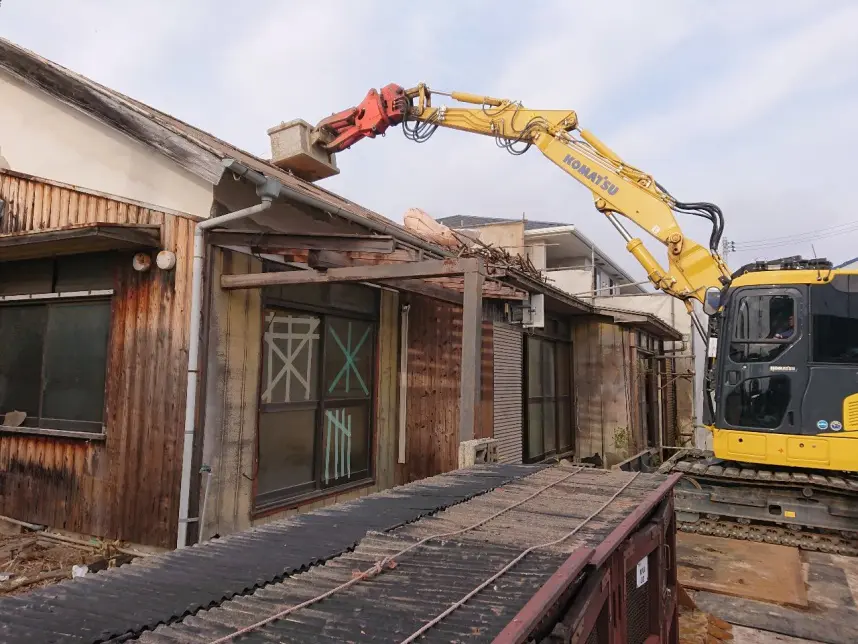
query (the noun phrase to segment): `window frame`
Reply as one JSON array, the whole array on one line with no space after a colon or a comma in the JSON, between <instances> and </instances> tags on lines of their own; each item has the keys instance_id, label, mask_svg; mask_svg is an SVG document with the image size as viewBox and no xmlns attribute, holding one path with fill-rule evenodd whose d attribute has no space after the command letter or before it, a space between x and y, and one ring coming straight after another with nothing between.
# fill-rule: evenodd
<instances>
[{"instance_id":1,"label":"window frame","mask_svg":"<svg viewBox=\"0 0 858 644\"><path fill-rule=\"evenodd\" d=\"M89 441L105 441L108 432L107 417L107 384L110 374L109 354L113 339L114 297L115 289L100 289L77 291L24 294L0 296L0 308L9 308L23 306L48 306L81 303L96 303L107 302L109 306L109 326L104 367L105 386L102 395L102 419L99 430L95 431L42 427L41 402L40 403L39 426L8 426L0 424L0 433L12 433L50 436L50 437L83 439ZM44 379L44 366L39 382L40 398L43 397ZM47 335L43 333L42 342L42 357L44 361ZM77 421L58 419L51 419L67 423L67 427L72 427ZM91 421L92 425L99 421Z\"/></svg>"},{"instance_id":2,"label":"window frame","mask_svg":"<svg viewBox=\"0 0 858 644\"><path fill-rule=\"evenodd\" d=\"M376 437L377 377L379 353L378 340L380 333L380 297L372 288L374 301L374 313L293 301L278 295L263 293L261 300L260 352L257 399L256 430L254 438L254 463L252 516L259 516L282 510L315 499L374 484L376 474L376 460L375 449ZM265 311L271 309L314 315L320 318L320 332L318 352L319 367L316 371L318 382L318 400L289 403L262 403L264 362ZM302 407L315 409L313 449L313 480L311 489L307 489L309 485L295 486L302 489L292 494L277 494L280 490L260 494L258 487L260 460L260 426L263 413L297 409ZM324 390L328 323L328 318L362 321L370 325L371 354L368 389L370 395L365 398L326 398ZM325 413L326 408L345 408L355 406L367 407L367 464L365 476L341 483L333 481L326 484L323 480Z\"/></svg>"},{"instance_id":3,"label":"window frame","mask_svg":"<svg viewBox=\"0 0 858 644\"><path fill-rule=\"evenodd\" d=\"M727 355L732 363L744 365L753 364L767 364L773 362L785 353L788 346L794 344L801 339L803 331L799 313L801 301L801 294L792 288L788 290L760 288L747 288L736 294L735 307L735 313L731 315ZM739 318L742 304L750 298L759 299L766 298L770 300L775 297L788 298L792 301L793 333L789 338L761 338L755 339L739 337ZM743 360L735 357L734 347L743 347L746 355L752 345L779 345L785 347L763 360Z\"/></svg>"},{"instance_id":4,"label":"window frame","mask_svg":"<svg viewBox=\"0 0 858 644\"><path fill-rule=\"evenodd\" d=\"M529 333L524 336L522 394L523 399L522 438L522 461L529 464L536 463L558 455L573 452L575 448L576 428L574 417L574 362L573 341L559 334L545 333ZM529 456L529 443L531 426L530 405L540 403L542 428L542 452L535 456ZM539 348L540 378L542 382L542 393L536 397L530 394L530 340L537 340ZM560 442L560 407L563 402L568 404L568 420L571 431L571 444L562 452ZM543 358L543 348L545 344L549 345L553 354L554 369L552 374L554 387L553 396L545 396L546 362ZM568 391L562 395L558 392L560 367L559 353L557 347L562 344L566 347L568 375L567 379ZM545 410L547 405L552 405L554 412L554 449L545 451ZM566 324L559 320L552 328Z\"/></svg>"}]
</instances>

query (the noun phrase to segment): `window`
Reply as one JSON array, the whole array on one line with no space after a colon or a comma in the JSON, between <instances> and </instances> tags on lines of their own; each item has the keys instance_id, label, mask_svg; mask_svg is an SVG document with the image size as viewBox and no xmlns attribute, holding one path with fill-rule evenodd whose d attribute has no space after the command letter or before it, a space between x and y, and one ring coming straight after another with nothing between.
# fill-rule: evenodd
<instances>
[{"instance_id":1,"label":"window","mask_svg":"<svg viewBox=\"0 0 858 644\"><path fill-rule=\"evenodd\" d=\"M730 359L737 363L769 362L781 355L795 338L797 331L795 324L795 299L788 295L745 295L739 298L730 347Z\"/></svg>"},{"instance_id":2,"label":"window","mask_svg":"<svg viewBox=\"0 0 858 644\"><path fill-rule=\"evenodd\" d=\"M287 500L370 478L371 474L372 413L376 334L375 322L358 315L339 311L335 313L310 311L273 303L270 297L264 311L263 358L258 444L258 468L256 502L258 510L273 507ZM375 292L363 287L353 287L350 298L363 298L363 308L367 309L367 299L375 303Z\"/></svg>"},{"instance_id":3,"label":"window","mask_svg":"<svg viewBox=\"0 0 858 644\"><path fill-rule=\"evenodd\" d=\"M110 254L92 254L57 258L0 263L0 336L3 340L3 348L0 352L0 422L33 428L98 433L103 433L106 367L111 315L110 289L113 284L113 273L117 256Z\"/></svg>"},{"instance_id":4,"label":"window","mask_svg":"<svg viewBox=\"0 0 858 644\"><path fill-rule=\"evenodd\" d=\"M829 284L811 286L810 291L813 338L813 360L818 362L839 363L858 363L858 276L848 275L839 275Z\"/></svg>"},{"instance_id":5,"label":"window","mask_svg":"<svg viewBox=\"0 0 858 644\"><path fill-rule=\"evenodd\" d=\"M738 427L776 429L781 425L790 403L790 378L784 374L776 376L746 379L728 394L725 401L725 420L731 425Z\"/></svg>"},{"instance_id":6,"label":"window","mask_svg":"<svg viewBox=\"0 0 858 644\"><path fill-rule=\"evenodd\" d=\"M527 416L524 456L530 462L541 460L550 455L571 451L573 444L573 428L571 414L571 352L569 343L535 336L528 336L526 348Z\"/></svg>"}]
</instances>

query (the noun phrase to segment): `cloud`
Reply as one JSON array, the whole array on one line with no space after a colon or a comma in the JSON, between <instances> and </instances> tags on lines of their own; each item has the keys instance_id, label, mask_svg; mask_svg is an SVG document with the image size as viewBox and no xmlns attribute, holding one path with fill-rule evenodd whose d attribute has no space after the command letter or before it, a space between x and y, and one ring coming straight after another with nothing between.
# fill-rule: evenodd
<instances>
[{"instance_id":1,"label":"cloud","mask_svg":"<svg viewBox=\"0 0 858 644\"><path fill-rule=\"evenodd\" d=\"M225 0L133 3L31 0L2 4L0 31L11 39L258 154L268 153L267 127L299 117L311 122L361 101L368 89L394 81L408 86L424 80L435 87L515 98L534 108L576 109L584 124L630 161L654 174L680 198L713 200L726 210L728 235L738 241L803 230L817 217L832 225L848 218L851 151L858 143L854 114L858 108L858 92L854 91L858 46L850 31L858 19L853 2L783 0L774 12L770 4L735 1L697 3L675 0L588 3L548 0L511 10L495 0L472 0L438 5L323 0L304 2L261 1L251 12ZM591 193L535 151L513 158L486 138L441 129L427 144L416 145L392 130L386 138L361 143L337 158L343 173L322 184L396 220L409 207L418 206L437 216L465 214L538 218L575 224L637 277L641 273L611 226L592 208ZM698 240L709 238L705 222L682 220L687 233ZM852 252L853 241L834 239L823 252L833 256Z\"/></svg>"}]
</instances>

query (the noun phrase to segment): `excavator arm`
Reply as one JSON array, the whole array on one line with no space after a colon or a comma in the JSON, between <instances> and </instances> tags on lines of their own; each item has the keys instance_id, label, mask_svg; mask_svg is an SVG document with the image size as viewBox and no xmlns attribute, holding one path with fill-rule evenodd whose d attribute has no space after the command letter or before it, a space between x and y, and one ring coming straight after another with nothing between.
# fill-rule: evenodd
<instances>
[{"instance_id":1,"label":"excavator arm","mask_svg":"<svg viewBox=\"0 0 858 644\"><path fill-rule=\"evenodd\" d=\"M494 137L499 145L513 154L522 154L534 145L550 160L592 192L596 209L605 214L626 241L627 248L643 267L655 287L685 301L689 309L692 298L703 302L707 288L722 288L729 283L730 274L717 249L723 227L723 218L719 209L711 203L679 203L649 175L627 164L593 134L580 128L575 111L527 109L517 102L457 92L450 93L432 92L424 83L408 90L392 83L379 91L371 90L361 104L322 120L313 131L313 142L329 152L343 151L362 139L383 135L390 126L401 125L407 137L418 142L427 140L439 126ZM686 238L676 220L675 213L691 214L709 219L714 227L708 248ZM642 242L628 231L616 215L628 218L668 248L668 269L663 268ZM433 93L476 107L432 106Z\"/></svg>"}]
</instances>

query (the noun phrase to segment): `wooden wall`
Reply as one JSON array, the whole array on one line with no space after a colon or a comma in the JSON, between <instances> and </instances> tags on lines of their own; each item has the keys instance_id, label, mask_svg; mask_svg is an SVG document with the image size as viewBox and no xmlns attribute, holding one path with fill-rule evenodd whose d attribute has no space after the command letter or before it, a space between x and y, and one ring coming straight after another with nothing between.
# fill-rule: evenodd
<instances>
[{"instance_id":1,"label":"wooden wall","mask_svg":"<svg viewBox=\"0 0 858 644\"><path fill-rule=\"evenodd\" d=\"M573 367L576 404L575 408L577 432L576 439L576 454L578 458L592 456L598 452L607 467L636 453L635 445L640 443L640 427L634 407L635 364L632 343L635 331L609 323L591 319L576 323L573 329Z\"/></svg>"},{"instance_id":2,"label":"wooden wall","mask_svg":"<svg viewBox=\"0 0 858 644\"><path fill-rule=\"evenodd\" d=\"M173 547L176 537L186 379L191 266L194 221L66 186L0 171L0 196L7 204L0 232L9 233L62 228L66 226L100 222L161 224L163 247L177 253L177 265L173 271L161 271L154 266L148 273L133 272L130 263L122 267L116 281L108 358L105 417L107 440L99 441L0 433L0 514L75 532L157 546Z\"/></svg>"},{"instance_id":3,"label":"wooden wall","mask_svg":"<svg viewBox=\"0 0 858 644\"><path fill-rule=\"evenodd\" d=\"M459 426L459 407L461 367L462 310L459 306L416 295L408 295L408 301L411 305L409 316L406 443L406 463L397 465L396 483L402 484L456 469L458 465ZM492 323L487 321L483 323L481 387L482 404L478 414L480 422L474 433L476 438L493 437L492 422L493 372Z\"/></svg>"},{"instance_id":4,"label":"wooden wall","mask_svg":"<svg viewBox=\"0 0 858 644\"><path fill-rule=\"evenodd\" d=\"M203 538L227 534L302 512L306 512L392 487L396 457L396 442L399 322L397 293L384 290L381 294L377 361L374 468L375 484L342 492L336 492L309 502L303 502L253 518L253 485L257 462L256 442L262 333L261 291L257 289L224 290L219 287L220 275L261 272L261 262L253 257L228 250L213 249L209 312L208 357L205 374L202 462L211 466L212 474L203 525ZM200 508L205 490L200 488Z\"/></svg>"}]
</instances>

